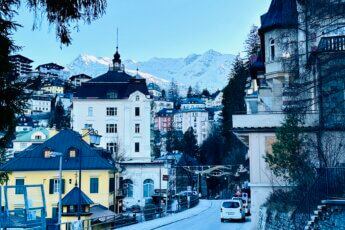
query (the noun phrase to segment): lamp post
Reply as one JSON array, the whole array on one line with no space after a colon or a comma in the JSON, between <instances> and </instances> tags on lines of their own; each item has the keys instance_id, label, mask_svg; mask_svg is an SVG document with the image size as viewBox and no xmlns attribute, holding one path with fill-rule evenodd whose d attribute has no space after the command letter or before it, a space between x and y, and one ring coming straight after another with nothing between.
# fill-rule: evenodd
<instances>
[{"instance_id":1,"label":"lamp post","mask_svg":"<svg viewBox=\"0 0 345 230\"><path fill-rule=\"evenodd\" d=\"M53 157L59 157L59 193L58 210L58 221L59 229L61 228L61 224L62 208L61 199L62 201L62 163L63 153L59 152L52 152L51 155Z\"/></svg>"}]
</instances>

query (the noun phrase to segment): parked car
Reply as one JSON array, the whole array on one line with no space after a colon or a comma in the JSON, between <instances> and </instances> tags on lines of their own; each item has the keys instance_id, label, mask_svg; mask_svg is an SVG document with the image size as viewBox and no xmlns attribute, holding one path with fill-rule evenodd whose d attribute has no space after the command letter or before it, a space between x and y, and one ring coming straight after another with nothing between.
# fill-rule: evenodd
<instances>
[{"instance_id":1,"label":"parked car","mask_svg":"<svg viewBox=\"0 0 345 230\"><path fill-rule=\"evenodd\" d=\"M244 210L242 201L238 200L226 200L228 201L223 201L221 205L221 222L223 222L226 220L232 220L232 219L236 220L240 220L244 222L246 217L245 216L245 210Z\"/></svg>"},{"instance_id":2,"label":"parked car","mask_svg":"<svg viewBox=\"0 0 345 230\"><path fill-rule=\"evenodd\" d=\"M242 199L242 197L233 197L232 200L237 200L242 201L243 205L243 207L245 210L245 212L246 216L250 216L250 205L247 199Z\"/></svg>"}]
</instances>

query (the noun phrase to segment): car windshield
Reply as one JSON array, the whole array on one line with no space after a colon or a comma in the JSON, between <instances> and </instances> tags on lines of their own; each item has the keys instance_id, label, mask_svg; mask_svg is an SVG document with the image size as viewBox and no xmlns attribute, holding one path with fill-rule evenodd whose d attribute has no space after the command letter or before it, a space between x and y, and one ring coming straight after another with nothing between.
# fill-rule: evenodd
<instances>
[{"instance_id":1,"label":"car windshield","mask_svg":"<svg viewBox=\"0 0 345 230\"><path fill-rule=\"evenodd\" d=\"M239 208L240 204L237 202L224 202L223 204L223 208Z\"/></svg>"}]
</instances>

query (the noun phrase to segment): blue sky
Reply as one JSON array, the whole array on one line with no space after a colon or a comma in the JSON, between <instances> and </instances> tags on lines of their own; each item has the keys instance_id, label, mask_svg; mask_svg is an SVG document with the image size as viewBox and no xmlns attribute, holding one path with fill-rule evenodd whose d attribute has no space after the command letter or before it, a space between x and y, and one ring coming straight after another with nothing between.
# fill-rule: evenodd
<instances>
[{"instance_id":1,"label":"blue sky","mask_svg":"<svg viewBox=\"0 0 345 230\"><path fill-rule=\"evenodd\" d=\"M108 5L106 15L89 25L80 22L79 31L73 31L72 36L73 40L70 46L61 46L55 36L55 27L49 26L43 19L39 28L33 31L32 27L34 20L33 14L29 12L24 8L20 9L16 21L23 25L13 36L17 44L23 47L21 53L36 61L34 65L50 62L55 62L63 65L69 63L80 54L90 54L98 56L113 56L116 44L116 28L119 27L119 42L120 52L123 58L144 61L154 57L184 57L193 53L202 53L209 49L213 49L223 53L237 54L243 50L243 43L252 24L259 25L260 15L266 12L269 6L270 0L108 0Z\"/></svg>"}]
</instances>

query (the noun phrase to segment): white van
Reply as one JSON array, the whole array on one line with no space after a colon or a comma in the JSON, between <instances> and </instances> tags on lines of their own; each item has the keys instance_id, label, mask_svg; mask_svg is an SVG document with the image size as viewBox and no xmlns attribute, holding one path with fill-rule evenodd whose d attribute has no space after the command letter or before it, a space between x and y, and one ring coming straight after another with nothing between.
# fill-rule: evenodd
<instances>
[{"instance_id":1,"label":"white van","mask_svg":"<svg viewBox=\"0 0 345 230\"><path fill-rule=\"evenodd\" d=\"M228 201L223 201L221 205L221 222L224 222L225 220L229 220L233 219L245 221L245 210L244 210L242 202L238 200L226 200Z\"/></svg>"},{"instance_id":2,"label":"white van","mask_svg":"<svg viewBox=\"0 0 345 230\"><path fill-rule=\"evenodd\" d=\"M242 197L233 197L232 200L238 200L243 202L243 207L245 211L246 216L250 216L251 215L250 210L250 205L247 199L243 199Z\"/></svg>"}]
</instances>

